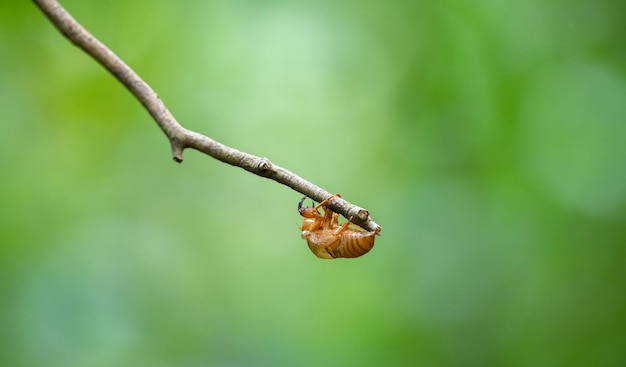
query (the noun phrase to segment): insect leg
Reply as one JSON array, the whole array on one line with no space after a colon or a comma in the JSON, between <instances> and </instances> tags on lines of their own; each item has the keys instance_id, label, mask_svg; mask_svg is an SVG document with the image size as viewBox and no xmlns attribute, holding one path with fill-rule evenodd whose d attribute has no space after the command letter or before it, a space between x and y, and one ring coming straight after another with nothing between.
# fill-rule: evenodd
<instances>
[{"instance_id":1,"label":"insect leg","mask_svg":"<svg viewBox=\"0 0 626 367\"><path fill-rule=\"evenodd\" d=\"M333 232L333 236L338 236L348 228L352 221L352 216L348 221L344 223L338 228Z\"/></svg>"},{"instance_id":2,"label":"insect leg","mask_svg":"<svg viewBox=\"0 0 626 367\"><path fill-rule=\"evenodd\" d=\"M298 211L301 212L302 210L302 206L304 201L306 200L307 196L305 196L299 201L298 206Z\"/></svg>"},{"instance_id":3,"label":"insect leg","mask_svg":"<svg viewBox=\"0 0 626 367\"><path fill-rule=\"evenodd\" d=\"M330 228L335 228L339 226L338 224L338 220L339 214L334 212L332 218Z\"/></svg>"},{"instance_id":4,"label":"insect leg","mask_svg":"<svg viewBox=\"0 0 626 367\"><path fill-rule=\"evenodd\" d=\"M314 210L318 210L321 207L325 207L328 202L337 195L332 195L327 198L314 207Z\"/></svg>"}]
</instances>

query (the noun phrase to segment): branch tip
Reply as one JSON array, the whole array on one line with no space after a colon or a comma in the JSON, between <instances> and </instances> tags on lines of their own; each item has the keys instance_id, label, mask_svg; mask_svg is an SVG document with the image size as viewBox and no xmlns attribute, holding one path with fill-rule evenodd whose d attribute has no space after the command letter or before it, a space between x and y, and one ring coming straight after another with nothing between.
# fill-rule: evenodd
<instances>
[{"instance_id":1,"label":"branch tip","mask_svg":"<svg viewBox=\"0 0 626 367\"><path fill-rule=\"evenodd\" d=\"M377 235L380 235L380 233L382 229L379 225L376 225L374 231Z\"/></svg>"}]
</instances>

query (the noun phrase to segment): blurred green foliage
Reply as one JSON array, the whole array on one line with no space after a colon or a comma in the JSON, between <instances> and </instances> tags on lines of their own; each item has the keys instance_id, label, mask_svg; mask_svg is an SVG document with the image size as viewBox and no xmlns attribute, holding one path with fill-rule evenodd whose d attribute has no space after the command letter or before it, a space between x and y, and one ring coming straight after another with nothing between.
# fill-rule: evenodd
<instances>
[{"instance_id":1,"label":"blurred green foliage","mask_svg":"<svg viewBox=\"0 0 626 367\"><path fill-rule=\"evenodd\" d=\"M188 150L183 165L172 164L167 141L140 105L103 69L63 38L29 1L0 2L0 22L0 364L4 366L622 366L626 364L626 52L626 2L620 0L580 1L317 1L66 1L62 4L154 87L183 125L236 148L264 157L369 210L384 230L372 252L360 259L325 261L314 258L299 235L296 192Z\"/></svg>"}]
</instances>

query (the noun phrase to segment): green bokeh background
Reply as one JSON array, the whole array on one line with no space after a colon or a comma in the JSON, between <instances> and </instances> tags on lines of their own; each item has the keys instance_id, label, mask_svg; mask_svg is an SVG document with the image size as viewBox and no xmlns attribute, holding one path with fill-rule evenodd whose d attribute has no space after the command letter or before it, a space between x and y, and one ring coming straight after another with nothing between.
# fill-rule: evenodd
<instances>
[{"instance_id":1,"label":"green bokeh background","mask_svg":"<svg viewBox=\"0 0 626 367\"><path fill-rule=\"evenodd\" d=\"M65 0L62 5L151 84L183 125L250 154L262 156L369 210L383 229L372 252L358 259L326 261L314 258L299 235L298 192L188 150L183 165L172 163L168 142L138 102L110 75L58 33L31 2L1 0L0 11L0 366L625 366L626 357L626 1L582 1L355 1L105 1Z\"/></svg>"}]
</instances>

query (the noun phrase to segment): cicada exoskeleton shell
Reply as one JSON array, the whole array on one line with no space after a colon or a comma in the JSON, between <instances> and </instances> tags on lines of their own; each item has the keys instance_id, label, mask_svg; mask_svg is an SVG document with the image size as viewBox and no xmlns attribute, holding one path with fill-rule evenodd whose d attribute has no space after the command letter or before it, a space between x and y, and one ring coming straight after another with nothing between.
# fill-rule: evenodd
<instances>
[{"instance_id":1,"label":"cicada exoskeleton shell","mask_svg":"<svg viewBox=\"0 0 626 367\"><path fill-rule=\"evenodd\" d=\"M338 220L339 214L335 213L327 207L327 203L336 195L332 195L317 205L312 207L303 207L302 205L307 196L301 199L298 205L298 211L304 218L301 228L302 236L307 242L309 248L317 257L326 259L343 258L353 258L361 256L370 251L374 245L376 233L365 230L361 228L357 229L350 227L352 225L357 226L349 220L339 226ZM323 209L323 214L319 212Z\"/></svg>"}]
</instances>

